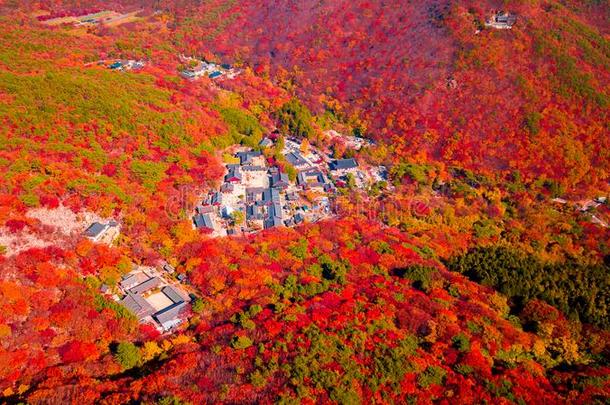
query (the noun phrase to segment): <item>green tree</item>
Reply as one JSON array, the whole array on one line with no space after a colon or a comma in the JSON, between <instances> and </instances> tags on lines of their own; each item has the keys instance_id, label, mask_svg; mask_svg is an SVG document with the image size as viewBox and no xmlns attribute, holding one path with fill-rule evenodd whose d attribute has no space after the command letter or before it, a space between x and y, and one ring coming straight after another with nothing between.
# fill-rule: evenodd
<instances>
[{"instance_id":1,"label":"green tree","mask_svg":"<svg viewBox=\"0 0 610 405\"><path fill-rule=\"evenodd\" d=\"M245 110L232 107L223 107L218 109L223 119L229 127L234 139L239 142L243 141L245 143L249 146L256 146L262 138L263 132L263 128L255 117ZM239 139L243 137L247 137L247 139Z\"/></svg>"},{"instance_id":2,"label":"green tree","mask_svg":"<svg viewBox=\"0 0 610 405\"><path fill-rule=\"evenodd\" d=\"M192 311L199 314L202 312L205 306L203 300L200 298L196 298L192 303Z\"/></svg>"},{"instance_id":3,"label":"green tree","mask_svg":"<svg viewBox=\"0 0 610 405\"><path fill-rule=\"evenodd\" d=\"M278 112L277 117L280 124L280 129L285 133L289 133L301 137L308 138L312 136L314 132L312 125L312 115L308 108L301 103L298 99L294 98L282 106Z\"/></svg>"},{"instance_id":4,"label":"green tree","mask_svg":"<svg viewBox=\"0 0 610 405\"><path fill-rule=\"evenodd\" d=\"M431 385L442 385L446 375L446 371L440 367L434 366L428 366L417 378L418 383L422 388L426 388Z\"/></svg>"},{"instance_id":5,"label":"green tree","mask_svg":"<svg viewBox=\"0 0 610 405\"><path fill-rule=\"evenodd\" d=\"M245 216L243 212L239 210L235 210L231 215L231 217L235 225L240 226L238 225L242 225L245 221Z\"/></svg>"},{"instance_id":6,"label":"green tree","mask_svg":"<svg viewBox=\"0 0 610 405\"><path fill-rule=\"evenodd\" d=\"M139 348L130 342L122 342L117 345L116 352L114 356L116 361L126 370L133 368L141 363L141 354Z\"/></svg>"},{"instance_id":7,"label":"green tree","mask_svg":"<svg viewBox=\"0 0 610 405\"><path fill-rule=\"evenodd\" d=\"M252 346L253 342L252 341L249 337L245 336L234 336L231 341L231 346L235 349L242 350Z\"/></svg>"}]
</instances>

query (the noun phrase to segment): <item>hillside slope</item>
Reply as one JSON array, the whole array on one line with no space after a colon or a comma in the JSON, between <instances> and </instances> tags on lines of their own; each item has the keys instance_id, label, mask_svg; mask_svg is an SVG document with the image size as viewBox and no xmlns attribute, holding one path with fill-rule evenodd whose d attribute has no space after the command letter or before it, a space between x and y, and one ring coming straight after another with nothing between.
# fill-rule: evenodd
<instances>
[{"instance_id":1,"label":"hillside slope","mask_svg":"<svg viewBox=\"0 0 610 405\"><path fill-rule=\"evenodd\" d=\"M569 187L585 188L603 183L609 176L608 157L609 144L608 125L610 47L607 36L587 21L608 21L608 7L583 5L567 7L558 2L483 2L426 0L418 2L339 1L327 2L289 1L263 2L206 1L200 7L175 9L182 18L178 24L178 36L184 49L234 56L271 73L287 85L291 81L318 111L324 108L340 114L332 100L339 100L347 114L356 113L368 123L367 135L388 142L398 158L439 161L489 173L509 173L518 169L528 179L545 177L557 179ZM512 30L495 30L482 25L492 12L505 7L518 17Z\"/></svg>"},{"instance_id":2,"label":"hillside slope","mask_svg":"<svg viewBox=\"0 0 610 405\"><path fill-rule=\"evenodd\" d=\"M345 4L341 2L277 2L275 9L257 2L204 1L198 14L184 2L170 2L188 15L151 14L136 24L115 28L44 27L25 9L0 19L0 81L0 233L18 240L15 250L0 245L0 401L11 403L195 403L604 403L610 396L610 336L608 331L575 321L581 313L601 327L608 325L607 284L595 282L607 274L608 232L568 206L553 209L538 190L528 191L518 175L501 191L481 176L463 170L440 186L433 166L403 164L409 160L436 160L489 170L507 166L510 152L534 151L533 141L554 157L547 164L569 170L568 176L603 172L586 166L608 152L600 90L608 72L591 71L578 98L587 102L568 114L569 105L547 101L562 94L526 76L520 86L539 98L546 117L562 118L553 132L543 118L537 135L526 136L505 111L522 103L508 77L497 76L507 99L490 96L472 113L477 85L488 89L502 64L489 65L498 44L520 47L510 36L529 38L519 27L509 32L488 32L472 37L474 53L467 52L458 19L470 20L476 11L463 14L441 2L405 3L403 8L384 6L384 2ZM372 149L390 163L394 185L390 191L342 190L338 198L346 208L342 218L232 238L213 239L193 229L188 217L199 193L219 184L225 147L235 144L257 145L262 133L274 129L277 112L290 99L293 86L315 106L325 103L341 115L341 106L330 101L331 93L370 121L370 134L386 144ZM196 297L184 326L166 335L137 322L122 306L100 293L102 284L115 284L134 264L158 265L161 259L171 261ZM189 82L178 77L179 52L214 56L213 50L259 67L223 87L207 79ZM122 225L118 247L93 244L71 220L90 213L119 219ZM454 269L506 292L506 296L447 269L442 260L473 247L498 243L530 247L545 263L517 255L506 272L494 271L506 262L504 250L476 251L452 263ZM96 63L119 58L140 58L148 62L140 72L116 72ZM529 176L547 171L546 162L532 153L513 158ZM497 114L490 127L506 128L506 134L483 141L484 114ZM449 128L462 128L450 155L438 157ZM555 277L563 253L584 262ZM542 53L552 52L552 39L542 32ZM277 57L288 70L295 64L303 67L290 74L271 62ZM345 20L343 39L336 41L340 28L327 22ZM68 1L70 7L94 7L94 2ZM570 319L540 299L570 310ZM577 138L586 132L592 143L589 149ZM454 90L446 87L449 73L459 84ZM256 124L239 133L236 122ZM405 47L390 47L392 34ZM512 289L505 280L526 280ZM574 13L561 7L543 13ZM388 211L378 201L396 203ZM417 34L422 42L407 46ZM520 16L536 9L523 6Z\"/></svg>"},{"instance_id":3,"label":"hillside slope","mask_svg":"<svg viewBox=\"0 0 610 405\"><path fill-rule=\"evenodd\" d=\"M187 331L163 338L140 333L136 357L127 370L119 368L111 356L112 339L125 339L117 331L98 339L81 329L88 324L74 319L71 347L56 346L59 339L49 340L47 330L64 330L68 298L48 308L30 305L24 326L50 313L47 329L32 332L29 340L32 349L41 345L47 349L35 363L24 364L23 357L8 357L14 372L2 375L4 388L9 381L16 381L22 390L11 399L22 398L31 403L72 400L123 403L134 401L168 401L160 403L268 403L275 402L396 403L443 400L477 404L485 400L498 403L555 403L559 402L590 403L608 398L608 367L586 367L592 355L603 356L608 350L602 334L576 330L555 310L539 302L531 302L524 314L536 325L537 335L523 330L518 317L511 315L506 299L488 288L481 287L421 256L417 243L399 232L370 223L357 224L341 221L331 224L307 226L299 231L287 230L243 240L195 242L184 250L193 284L205 297ZM81 252L75 271L80 272L87 260L100 260L99 251ZM26 262L19 258L4 262L5 269L23 269ZM5 343L9 348L18 347L17 331ZM581 339L589 342L588 353L576 347ZM28 262L48 259L40 253ZM63 255L55 251L54 263ZM104 310L104 317L111 316L112 311ZM43 281L27 275L34 283ZM4 320L14 326L15 319Z\"/></svg>"}]
</instances>

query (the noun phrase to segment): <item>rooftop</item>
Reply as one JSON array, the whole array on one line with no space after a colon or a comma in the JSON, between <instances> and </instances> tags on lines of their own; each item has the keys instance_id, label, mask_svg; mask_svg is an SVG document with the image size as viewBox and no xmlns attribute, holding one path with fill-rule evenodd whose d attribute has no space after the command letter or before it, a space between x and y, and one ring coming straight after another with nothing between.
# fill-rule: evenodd
<instances>
[{"instance_id":1,"label":"rooftop","mask_svg":"<svg viewBox=\"0 0 610 405\"><path fill-rule=\"evenodd\" d=\"M98 222L95 222L89 226L85 232L85 235L89 237L96 237L100 235L107 227L107 225L104 225Z\"/></svg>"},{"instance_id":2,"label":"rooftop","mask_svg":"<svg viewBox=\"0 0 610 405\"><path fill-rule=\"evenodd\" d=\"M289 178L287 174L285 173L275 173L271 176L270 181L272 187L283 187L289 185Z\"/></svg>"},{"instance_id":3,"label":"rooftop","mask_svg":"<svg viewBox=\"0 0 610 405\"><path fill-rule=\"evenodd\" d=\"M173 304L159 311L152 316L162 325L175 319L176 319L185 308L186 306L186 302L182 301Z\"/></svg>"},{"instance_id":4,"label":"rooftop","mask_svg":"<svg viewBox=\"0 0 610 405\"><path fill-rule=\"evenodd\" d=\"M122 280L119 284L121 288L125 290L128 289L145 281L149 278L146 274L139 272L138 273L130 274L125 275Z\"/></svg>"},{"instance_id":5,"label":"rooftop","mask_svg":"<svg viewBox=\"0 0 610 405\"><path fill-rule=\"evenodd\" d=\"M196 228L204 228L213 229L213 223L209 215L207 214L198 214L193 217L193 220Z\"/></svg>"},{"instance_id":6,"label":"rooftop","mask_svg":"<svg viewBox=\"0 0 610 405\"><path fill-rule=\"evenodd\" d=\"M135 286L130 289L130 292L136 294L141 294L151 290L157 287L161 284L161 279L157 277L153 277Z\"/></svg>"},{"instance_id":7,"label":"rooftop","mask_svg":"<svg viewBox=\"0 0 610 405\"><path fill-rule=\"evenodd\" d=\"M299 153L295 152L290 152L285 155L286 160L292 165L295 166L302 166L307 164L307 162Z\"/></svg>"},{"instance_id":8,"label":"rooftop","mask_svg":"<svg viewBox=\"0 0 610 405\"><path fill-rule=\"evenodd\" d=\"M352 169L358 167L358 165L357 161L353 158L348 158L350 159L339 159L335 160L330 163L330 169L334 171L337 170L343 170Z\"/></svg>"},{"instance_id":9,"label":"rooftop","mask_svg":"<svg viewBox=\"0 0 610 405\"><path fill-rule=\"evenodd\" d=\"M189 297L176 287L171 285L168 285L162 289L162 292L174 303L185 302L187 302L191 299Z\"/></svg>"},{"instance_id":10,"label":"rooftop","mask_svg":"<svg viewBox=\"0 0 610 405\"><path fill-rule=\"evenodd\" d=\"M251 164L252 163L252 159L256 157L262 156L262 152L258 151L249 151L245 152L238 152L236 155L240 160L241 165Z\"/></svg>"},{"instance_id":11,"label":"rooftop","mask_svg":"<svg viewBox=\"0 0 610 405\"><path fill-rule=\"evenodd\" d=\"M121 301L121 304L133 313L140 319L153 314L155 310L143 297L137 294L128 293Z\"/></svg>"}]
</instances>

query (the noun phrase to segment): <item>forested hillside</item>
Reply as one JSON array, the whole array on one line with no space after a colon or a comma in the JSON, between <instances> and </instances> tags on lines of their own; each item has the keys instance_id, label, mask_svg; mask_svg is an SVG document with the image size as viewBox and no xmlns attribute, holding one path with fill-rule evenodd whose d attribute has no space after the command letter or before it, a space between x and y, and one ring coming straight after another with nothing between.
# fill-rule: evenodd
<instances>
[{"instance_id":1,"label":"forested hillside","mask_svg":"<svg viewBox=\"0 0 610 405\"><path fill-rule=\"evenodd\" d=\"M0 2L0 261L0 403L156 403L160 404L239 403L552 403L603 404L610 398L610 285L608 86L609 81L608 12L604 2L338 1L82 1ZM377 169L382 176L368 184L349 172L324 195L333 213L319 220L220 237L194 227L193 212L207 208L245 149L294 183L300 170L281 153L287 142L298 143L298 152L320 151L320 163L354 160L361 170ZM180 325L165 330L143 322L118 299L116 287L138 266L161 269L188 293L189 305ZM88 224L105 219L117 220L121 234L107 245L85 235ZM110 10L131 15L123 24L73 22L70 18ZM507 9L518 18L512 29L494 30L484 25L492 10ZM220 81L207 74L193 80L184 74L204 61L229 66ZM316 206L316 194L302 184L306 212ZM116 69L134 60L142 63L138 69ZM222 214L237 224L241 214ZM260 143L265 138L275 145L266 149Z\"/></svg>"},{"instance_id":2,"label":"forested hillside","mask_svg":"<svg viewBox=\"0 0 610 405\"><path fill-rule=\"evenodd\" d=\"M317 111L325 111L349 121L356 130L388 143L388 158L443 162L498 175L519 170L526 179L551 178L560 181L572 190L598 185L608 178L608 92L610 55L607 34L587 21L608 21L608 7L591 5L566 6L560 2L467 2L433 1L388 3L380 2L247 2L207 1L193 8L178 4L175 9L181 18L178 33L183 48L190 51L214 52L243 59L263 72L268 71L287 87L295 86ZM496 30L483 26L493 11L505 8L518 17L512 30Z\"/></svg>"}]
</instances>

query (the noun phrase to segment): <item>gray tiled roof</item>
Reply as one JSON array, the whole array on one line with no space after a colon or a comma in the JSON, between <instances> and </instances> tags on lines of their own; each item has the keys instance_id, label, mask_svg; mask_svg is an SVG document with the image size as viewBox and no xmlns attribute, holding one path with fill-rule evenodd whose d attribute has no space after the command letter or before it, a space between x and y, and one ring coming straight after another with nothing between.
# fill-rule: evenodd
<instances>
[{"instance_id":1,"label":"gray tiled roof","mask_svg":"<svg viewBox=\"0 0 610 405\"><path fill-rule=\"evenodd\" d=\"M331 170L341 170L350 169L358 167L358 164L356 160L352 158L348 159L342 159L334 160L330 165Z\"/></svg>"},{"instance_id":2,"label":"gray tiled roof","mask_svg":"<svg viewBox=\"0 0 610 405\"><path fill-rule=\"evenodd\" d=\"M311 171L300 172L298 175L298 184L302 186L314 187L323 186L325 182L324 176L322 172L318 170L309 170ZM315 176L315 182L309 179Z\"/></svg>"},{"instance_id":3,"label":"gray tiled roof","mask_svg":"<svg viewBox=\"0 0 610 405\"><path fill-rule=\"evenodd\" d=\"M209 215L205 214L198 214L193 217L194 223L197 229L198 228L204 228L213 229L213 223Z\"/></svg>"},{"instance_id":4,"label":"gray tiled roof","mask_svg":"<svg viewBox=\"0 0 610 405\"><path fill-rule=\"evenodd\" d=\"M307 164L307 162L299 153L295 152L290 152L285 155L286 160L291 164L294 166L301 166Z\"/></svg>"},{"instance_id":5,"label":"gray tiled roof","mask_svg":"<svg viewBox=\"0 0 610 405\"><path fill-rule=\"evenodd\" d=\"M106 227L106 226L100 223L96 222L89 226L85 232L85 235L89 237L95 237L102 233Z\"/></svg>"},{"instance_id":6,"label":"gray tiled roof","mask_svg":"<svg viewBox=\"0 0 610 405\"><path fill-rule=\"evenodd\" d=\"M289 178L287 174L285 173L274 173L271 177L271 183L272 187L274 187L281 186L279 187L287 186L289 183Z\"/></svg>"},{"instance_id":7,"label":"gray tiled roof","mask_svg":"<svg viewBox=\"0 0 610 405\"><path fill-rule=\"evenodd\" d=\"M133 274L129 274L125 276L124 276L123 280L119 283L120 287L124 289L129 289L143 282L148 279L148 275L147 277L144 273L137 273Z\"/></svg>"},{"instance_id":8,"label":"gray tiled roof","mask_svg":"<svg viewBox=\"0 0 610 405\"><path fill-rule=\"evenodd\" d=\"M162 289L162 291L172 302L177 303L185 301L185 302L189 300L187 296L180 290L176 287L171 285L168 285Z\"/></svg>"},{"instance_id":9,"label":"gray tiled roof","mask_svg":"<svg viewBox=\"0 0 610 405\"><path fill-rule=\"evenodd\" d=\"M153 277L135 286L130 289L130 292L136 294L141 294L151 290L157 287L161 284L161 280L157 277Z\"/></svg>"},{"instance_id":10,"label":"gray tiled roof","mask_svg":"<svg viewBox=\"0 0 610 405\"><path fill-rule=\"evenodd\" d=\"M129 293L122 299L121 304L133 313L140 319L153 314L155 310L142 296L135 294Z\"/></svg>"},{"instance_id":11,"label":"gray tiled roof","mask_svg":"<svg viewBox=\"0 0 610 405\"><path fill-rule=\"evenodd\" d=\"M174 319L176 319L185 308L187 304L183 301L181 302L175 303L157 312L152 316L161 324L163 324Z\"/></svg>"}]
</instances>

